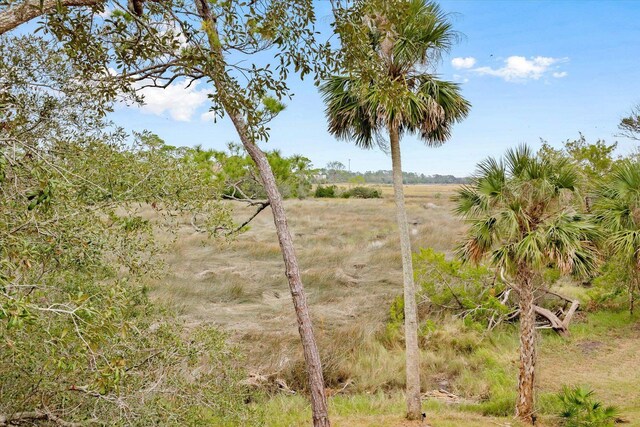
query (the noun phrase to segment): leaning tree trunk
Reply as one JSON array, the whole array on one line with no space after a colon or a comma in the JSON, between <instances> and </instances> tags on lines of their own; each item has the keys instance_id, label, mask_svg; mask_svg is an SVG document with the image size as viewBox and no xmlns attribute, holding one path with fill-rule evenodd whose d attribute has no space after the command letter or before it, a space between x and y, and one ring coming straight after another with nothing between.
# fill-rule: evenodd
<instances>
[{"instance_id":1,"label":"leaning tree trunk","mask_svg":"<svg viewBox=\"0 0 640 427\"><path fill-rule=\"evenodd\" d=\"M534 424L535 419L534 414L534 390L536 354L535 343L535 314L533 285L530 274L525 270L518 273L518 290L520 302L520 356L518 386L518 393L516 405L516 415L519 419L528 424Z\"/></svg>"},{"instance_id":2,"label":"leaning tree trunk","mask_svg":"<svg viewBox=\"0 0 640 427\"><path fill-rule=\"evenodd\" d=\"M256 165L272 211L275 227L285 266L285 274L287 278L297 319L299 333L301 337L310 391L313 422L314 427L330 427L321 361L313 330L311 319L290 231L288 226L282 197L277 187L275 177L265 154L256 144L245 119L230 100L227 94L233 92L233 88L229 86L225 77L225 62L216 27L216 21L209 7L208 0L196 0L197 10L204 22L208 35L211 53L216 69L211 78L217 90L225 110L231 119L243 145Z\"/></svg>"},{"instance_id":3,"label":"leaning tree trunk","mask_svg":"<svg viewBox=\"0 0 640 427\"><path fill-rule=\"evenodd\" d=\"M420 355L418 343L418 329L416 295L413 274L411 243L404 200L399 134L397 126L390 125L390 141L392 158L393 180L396 209L397 222L399 230L403 272L405 332L406 360L406 384L407 418L413 420L421 419L420 372Z\"/></svg>"},{"instance_id":4,"label":"leaning tree trunk","mask_svg":"<svg viewBox=\"0 0 640 427\"><path fill-rule=\"evenodd\" d=\"M232 120L240 136L243 145L258 168L271 208L279 242L285 265L285 272L289 285L297 318L298 328L302 342L311 396L311 402L313 418L313 425L317 427L330 427L325 392L323 374L320 357L313 330L309 311L291 235L287 222L281 194L277 188L275 178L266 156L262 150L247 137L246 125L240 116L234 115Z\"/></svg>"}]
</instances>

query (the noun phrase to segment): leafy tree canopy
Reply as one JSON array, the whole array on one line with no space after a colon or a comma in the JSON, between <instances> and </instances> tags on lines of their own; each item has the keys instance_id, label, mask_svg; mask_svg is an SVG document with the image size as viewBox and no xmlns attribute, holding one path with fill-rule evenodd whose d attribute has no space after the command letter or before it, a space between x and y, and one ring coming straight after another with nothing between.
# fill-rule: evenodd
<instances>
[{"instance_id":1,"label":"leafy tree canopy","mask_svg":"<svg viewBox=\"0 0 640 427\"><path fill-rule=\"evenodd\" d=\"M236 353L226 345L224 335L207 326L189 332L194 340L186 340L186 332L173 315L150 303L145 291L149 279L163 272L159 255L164 249L155 238L154 225L179 226L182 212L200 212L208 218L211 229L232 227L228 210L219 202L221 189L202 177L198 164L185 155L184 149L167 146L155 135L147 133L136 134L132 143L121 130L105 121L104 114L112 105L95 94L106 88L79 83L75 69L51 43L32 36L0 39L0 82L2 97L0 116L0 326L3 330L0 352L0 417L20 416L16 423L44 419L58 423L76 421L114 424L134 418L150 425L210 423L243 423L252 416L243 403L248 391L238 383L242 374L236 367ZM199 366L197 377L191 382L184 375L184 368Z\"/></svg>"}]
</instances>

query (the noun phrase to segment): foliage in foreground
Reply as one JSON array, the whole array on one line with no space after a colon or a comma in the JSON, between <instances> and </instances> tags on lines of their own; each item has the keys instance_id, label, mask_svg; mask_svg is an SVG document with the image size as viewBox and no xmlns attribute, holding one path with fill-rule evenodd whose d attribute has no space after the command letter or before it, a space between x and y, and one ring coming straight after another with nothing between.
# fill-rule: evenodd
<instances>
[{"instance_id":1,"label":"foliage in foreground","mask_svg":"<svg viewBox=\"0 0 640 427\"><path fill-rule=\"evenodd\" d=\"M585 388L576 386L571 388L565 386L562 391L558 396L561 403L562 409L560 415L562 421L562 425L568 427L605 427L614 425L618 412L617 408L610 406L604 406L601 402L594 400L594 392Z\"/></svg>"},{"instance_id":2,"label":"foliage in foreground","mask_svg":"<svg viewBox=\"0 0 640 427\"><path fill-rule=\"evenodd\" d=\"M633 313L635 296L638 292L640 277L640 162L636 161L626 160L618 163L613 169L611 173L598 187L593 208L596 218L603 228L608 230L606 241L606 248L616 262L623 266L621 275L627 286L630 304L629 308Z\"/></svg>"},{"instance_id":3,"label":"foliage in foreground","mask_svg":"<svg viewBox=\"0 0 640 427\"><path fill-rule=\"evenodd\" d=\"M223 188L223 196L230 199L236 199L245 201L266 198L266 193L259 179L256 165L240 146L230 143L227 151L209 150L198 147L188 150L186 156L198 164L204 177L208 178L215 185ZM311 183L314 171L310 160L304 156L296 155L285 157L277 150L264 152L274 174L278 188L284 198L303 198L308 196L311 191Z\"/></svg>"},{"instance_id":4,"label":"foliage in foreground","mask_svg":"<svg viewBox=\"0 0 640 427\"><path fill-rule=\"evenodd\" d=\"M73 70L49 44L33 37L0 40L0 82L5 89L0 110L0 286L0 415L18 422L31 422L29 418L119 424L153 425L238 422L251 416L244 403L249 393L239 382L242 373L237 367L237 355L217 330L207 327L186 330L173 316L150 304L144 287L148 279L162 273L158 256L162 250L155 240L153 225L174 225L182 212L200 212L209 219L208 228L229 227L228 211L219 202L219 189L202 179L197 164L184 157L181 149L165 146L158 138L146 133L137 135L131 146L123 133L103 121L110 104L93 93L94 87L75 80ZM155 223L141 214L152 210Z\"/></svg>"},{"instance_id":5,"label":"foliage in foreground","mask_svg":"<svg viewBox=\"0 0 640 427\"><path fill-rule=\"evenodd\" d=\"M421 249L419 253L414 255L415 275L420 290L419 297L420 304L425 305L425 311L431 313L442 313L446 311L455 313L469 325L476 324L483 328L495 326L503 316L507 315L511 310L501 298L505 290L505 285L495 280L495 274L483 265L464 264L460 261L455 259L447 260L445 254L436 252L432 249Z\"/></svg>"},{"instance_id":6,"label":"foliage in foreground","mask_svg":"<svg viewBox=\"0 0 640 427\"><path fill-rule=\"evenodd\" d=\"M513 150L508 150L503 159L489 158L481 162L471 184L460 189L456 196L456 213L469 222L469 229L458 253L465 261L478 262L486 258L490 264L507 277L519 298L521 340L520 353L520 368L516 414L525 423L534 424L534 393L536 332L535 290L549 286L541 280L547 267L553 266L563 273L587 278L597 270L599 253L594 243L599 238L599 230L591 217L580 213L580 201L578 189L578 174L574 165L564 159L551 159L534 153L525 145Z\"/></svg>"}]
</instances>

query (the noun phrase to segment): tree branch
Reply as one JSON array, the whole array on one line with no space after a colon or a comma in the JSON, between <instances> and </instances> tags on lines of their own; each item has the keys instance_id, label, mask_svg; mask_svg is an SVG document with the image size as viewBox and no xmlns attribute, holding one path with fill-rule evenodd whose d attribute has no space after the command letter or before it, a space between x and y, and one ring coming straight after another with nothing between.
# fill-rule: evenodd
<instances>
[{"instance_id":1,"label":"tree branch","mask_svg":"<svg viewBox=\"0 0 640 427\"><path fill-rule=\"evenodd\" d=\"M240 231L243 228L247 225L263 210L268 206L271 204L267 201L268 202L262 202L258 203L259 206L252 216L250 217L246 220L240 225L233 230L226 234L230 235Z\"/></svg>"},{"instance_id":2,"label":"tree branch","mask_svg":"<svg viewBox=\"0 0 640 427\"><path fill-rule=\"evenodd\" d=\"M56 10L59 5L67 7L84 6L92 6L102 3L106 3L105 0L45 0L41 2L40 0L28 0L19 4L0 11L0 35L5 33L35 18Z\"/></svg>"}]
</instances>

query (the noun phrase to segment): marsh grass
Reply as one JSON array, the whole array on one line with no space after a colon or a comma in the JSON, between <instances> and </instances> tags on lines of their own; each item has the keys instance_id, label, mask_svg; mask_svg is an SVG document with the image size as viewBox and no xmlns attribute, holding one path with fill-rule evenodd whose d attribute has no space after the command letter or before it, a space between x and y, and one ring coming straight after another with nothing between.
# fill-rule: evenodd
<instances>
[{"instance_id":1,"label":"marsh grass","mask_svg":"<svg viewBox=\"0 0 640 427\"><path fill-rule=\"evenodd\" d=\"M314 199L285 201L324 366L326 385L334 391L347 387L330 401L335 426L403 426L403 413L404 359L402 331L387 326L391 301L402 292L401 258L395 230L395 214L391 187L380 186L383 199ZM166 259L169 274L152 285L152 297L171 303L190 324L214 323L229 331L246 356L246 367L250 371L283 379L297 394L293 396L276 395L260 403L266 414L267 425L282 426L308 425L309 411L305 394L306 381L297 328L270 211L264 210L251 224L247 232L231 240L215 241L194 232L186 220L176 236L166 236L172 248ZM516 325L507 325L490 333L466 327L459 319L448 318L435 321L422 331L422 383L425 391L444 388L466 400L464 404L450 405L427 399L425 405L435 426L477 426L515 424L512 418L516 387L518 334ZM620 407L623 419L640 420L640 395L636 392L640 379L640 330L625 310L615 311L579 312L571 326L571 336L565 340L548 331L541 332L538 365L538 407L543 420L553 426L558 406L556 395L563 385L584 385L595 390L601 401ZM408 214L414 248L431 247L451 256L466 225L454 217L450 198L456 186L406 186ZM588 292L568 281L559 280L557 289L586 303ZM250 213L237 205L235 214L239 219Z\"/></svg>"}]
</instances>

